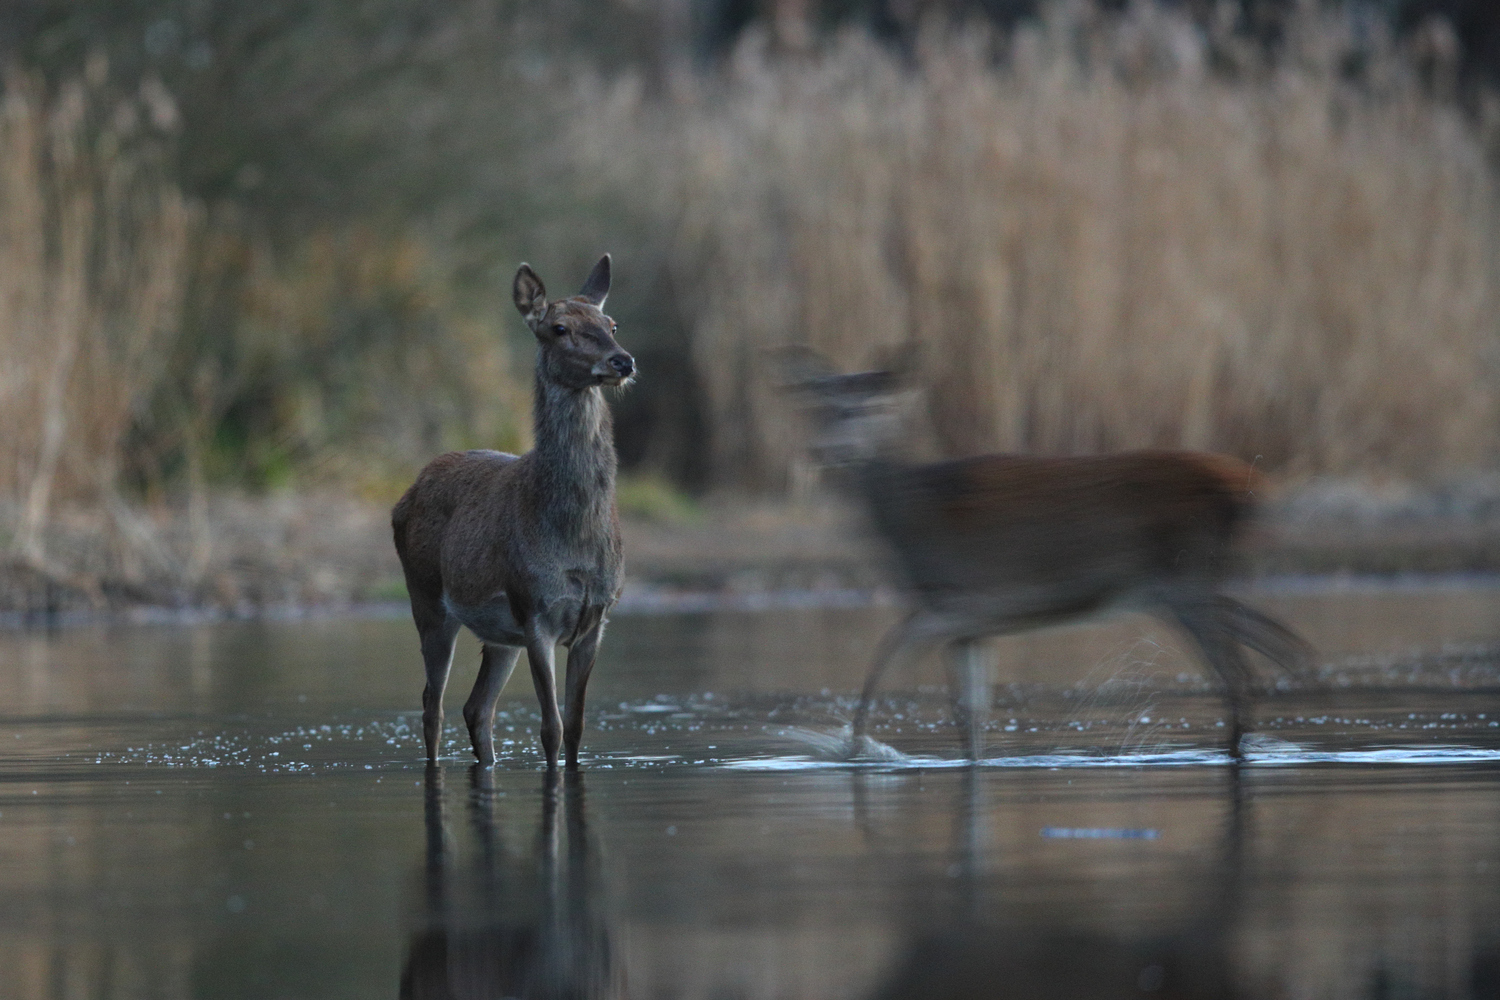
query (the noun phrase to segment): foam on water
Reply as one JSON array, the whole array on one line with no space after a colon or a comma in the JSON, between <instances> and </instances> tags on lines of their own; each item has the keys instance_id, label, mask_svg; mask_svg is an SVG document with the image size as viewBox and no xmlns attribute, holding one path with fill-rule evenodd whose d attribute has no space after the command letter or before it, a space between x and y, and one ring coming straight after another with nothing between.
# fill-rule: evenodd
<instances>
[{"instance_id":1,"label":"foam on water","mask_svg":"<svg viewBox=\"0 0 1500 1000\"><path fill-rule=\"evenodd\" d=\"M964 758L904 754L888 747L889 756L825 757L787 755L720 762L718 766L738 770L761 771L799 771L833 769L946 769L966 767L1024 769L1078 769L1224 766L1233 760L1225 750L1189 749L1090 754L1073 752L1027 753L985 758L973 763ZM1500 763L1500 749L1457 746L1377 746L1331 750L1306 748L1278 740L1274 749L1246 747L1244 763L1254 766L1296 766L1314 764L1387 765L1419 765L1423 766Z\"/></svg>"}]
</instances>

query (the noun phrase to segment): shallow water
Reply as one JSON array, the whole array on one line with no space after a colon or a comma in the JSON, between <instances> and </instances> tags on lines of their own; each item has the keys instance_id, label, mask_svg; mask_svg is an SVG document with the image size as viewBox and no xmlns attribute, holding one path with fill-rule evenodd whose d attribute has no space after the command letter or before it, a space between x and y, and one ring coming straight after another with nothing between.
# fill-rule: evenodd
<instances>
[{"instance_id":1,"label":"shallow water","mask_svg":"<svg viewBox=\"0 0 1500 1000\"><path fill-rule=\"evenodd\" d=\"M1469 997L1500 992L1500 586L1482 579L1389 587L1288 583L1245 596L1290 621L1320 648L1313 677L1277 680L1269 665L1248 766L1232 768L1223 752L1219 699L1172 634L1142 618L996 642L997 682L981 767L965 767L937 661L887 680L872 731L891 751L851 765L836 756L869 655L893 609L844 607L618 615L591 684L584 770L550 777L540 766L534 697L523 669L501 700L501 767L476 772L456 720L478 657L463 644L448 697L450 754L431 772L420 761L419 666L409 621L365 618L0 633L0 997L636 996L673 998L1063 996Z\"/></svg>"}]
</instances>

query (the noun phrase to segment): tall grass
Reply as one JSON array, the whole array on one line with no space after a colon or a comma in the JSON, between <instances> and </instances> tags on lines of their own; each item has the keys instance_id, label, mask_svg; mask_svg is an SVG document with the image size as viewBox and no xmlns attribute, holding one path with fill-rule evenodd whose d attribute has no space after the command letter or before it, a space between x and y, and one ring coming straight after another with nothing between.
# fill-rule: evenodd
<instances>
[{"instance_id":1,"label":"tall grass","mask_svg":"<svg viewBox=\"0 0 1500 1000\"><path fill-rule=\"evenodd\" d=\"M650 71L588 75L589 56L543 59L490 16L443 33L376 97L306 112L358 168L361 188L406 192L380 204L333 198L326 212L257 210L252 190L284 188L276 157L211 139L240 134L221 116L193 141L160 83L122 86L102 58L50 85L12 66L0 81L0 550L55 580L156 577L199 588L228 557L207 497L214 487L329 487L387 501L431 455L451 447L526 447L530 342L508 305L508 278L524 256L562 287L604 248L618 253L618 287L610 304L644 370L621 415L621 439L644 466L697 470L706 451L711 485L777 490L791 479L801 431L766 362L768 347L805 342L848 369L877 365L914 343L933 452L1084 452L1154 445L1229 450L1291 479L1327 473L1428 482L1494 467L1500 456L1500 190L1485 148L1500 114L1468 115L1453 104L1452 38L1435 28L1400 44L1326 6L1307 4L1276 58L1144 0L1120 15L1066 0L1012 35L934 29L908 54L856 32L789 53L751 32L721 67L653 62ZM179 141L225 169L238 193L199 208L174 182ZM342 56L355 68L368 47L351 35ZM343 159L315 170L325 185Z\"/></svg>"},{"instance_id":2,"label":"tall grass","mask_svg":"<svg viewBox=\"0 0 1500 1000\"><path fill-rule=\"evenodd\" d=\"M224 204L210 212L185 197L173 181L176 109L169 95L152 80L128 92L113 82L101 56L78 78L51 85L12 66L0 92L0 551L10 565L100 598L103 588L122 586L158 595L191 593L219 561L208 495L215 488L298 486L362 490L385 501L425 459L450 447L525 445L527 401L512 377L502 314L482 319L458 302L439 260L411 225L325 224L274 241L254 220ZM185 513L186 532L173 528L175 513Z\"/></svg>"},{"instance_id":3,"label":"tall grass","mask_svg":"<svg viewBox=\"0 0 1500 1000\"><path fill-rule=\"evenodd\" d=\"M1002 41L979 33L928 36L911 64L854 33L814 56L780 57L751 39L720 77L683 73L661 100L626 82L599 91L586 124L598 170L613 170L624 198L644 199L674 227L676 284L690 298L696 367L707 390L717 480L762 486L783 482L796 447L783 400L763 372L762 349L789 342L809 343L848 368L876 364L894 347L915 340L937 445L948 455L985 451L1086 452L1148 445L1229 450L1289 476L1328 473L1434 478L1494 463L1497 454L1497 325L1500 321L1497 186L1476 130L1452 105L1431 98L1415 65L1395 44L1356 38L1338 17L1306 14L1276 64L1245 55L1233 72L1206 68L1237 50L1149 4L1115 19L1078 5L1054 8L1049 21ZM1352 52L1363 59L1360 79L1349 79Z\"/></svg>"},{"instance_id":4,"label":"tall grass","mask_svg":"<svg viewBox=\"0 0 1500 1000\"><path fill-rule=\"evenodd\" d=\"M95 58L84 75L49 93L41 81L12 68L6 75L0 105L0 428L0 502L14 553L35 570L53 571L44 540L57 504L78 499L119 514L109 524L127 532L129 517L116 491L122 440L142 400L160 379L167 340L174 333L185 280L192 211L168 177L165 163L167 134L175 124L175 109L165 91L149 82L133 95L110 90L107 64Z\"/></svg>"}]
</instances>

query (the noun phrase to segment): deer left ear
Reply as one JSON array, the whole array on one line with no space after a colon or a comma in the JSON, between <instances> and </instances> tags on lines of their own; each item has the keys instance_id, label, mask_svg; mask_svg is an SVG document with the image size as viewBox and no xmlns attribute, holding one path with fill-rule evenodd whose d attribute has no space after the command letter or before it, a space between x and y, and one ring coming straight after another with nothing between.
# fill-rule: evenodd
<instances>
[{"instance_id":1,"label":"deer left ear","mask_svg":"<svg viewBox=\"0 0 1500 1000\"><path fill-rule=\"evenodd\" d=\"M578 296L588 301L596 307L602 307L610 290L611 276L611 256L606 253L600 259L591 271Z\"/></svg>"}]
</instances>

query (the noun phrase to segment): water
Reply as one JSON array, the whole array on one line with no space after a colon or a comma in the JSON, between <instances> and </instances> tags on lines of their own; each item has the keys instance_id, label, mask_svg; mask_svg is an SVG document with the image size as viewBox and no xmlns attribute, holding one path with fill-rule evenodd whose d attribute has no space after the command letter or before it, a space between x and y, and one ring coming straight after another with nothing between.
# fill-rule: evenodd
<instances>
[{"instance_id":1,"label":"water","mask_svg":"<svg viewBox=\"0 0 1500 1000\"><path fill-rule=\"evenodd\" d=\"M583 772L548 776L539 764L534 698L523 670L501 700L499 769L472 770L460 729L449 725L450 752L433 772L421 762L416 634L404 619L365 618L0 633L0 998L491 996L775 997L1158 996L1465 997L1500 993L1500 589L1484 579L1398 587L1285 586L1247 597L1298 626L1321 651L1315 678L1283 683L1262 701L1250 765L1234 769L1222 752L1219 701L1172 633L1139 619L998 642L999 679L981 767L965 767L937 662L887 680L873 732L892 751L853 765L835 756L868 656L894 610L850 607L620 615L611 627L592 686ZM478 652L464 644L448 699L452 723L472 681Z\"/></svg>"}]
</instances>

